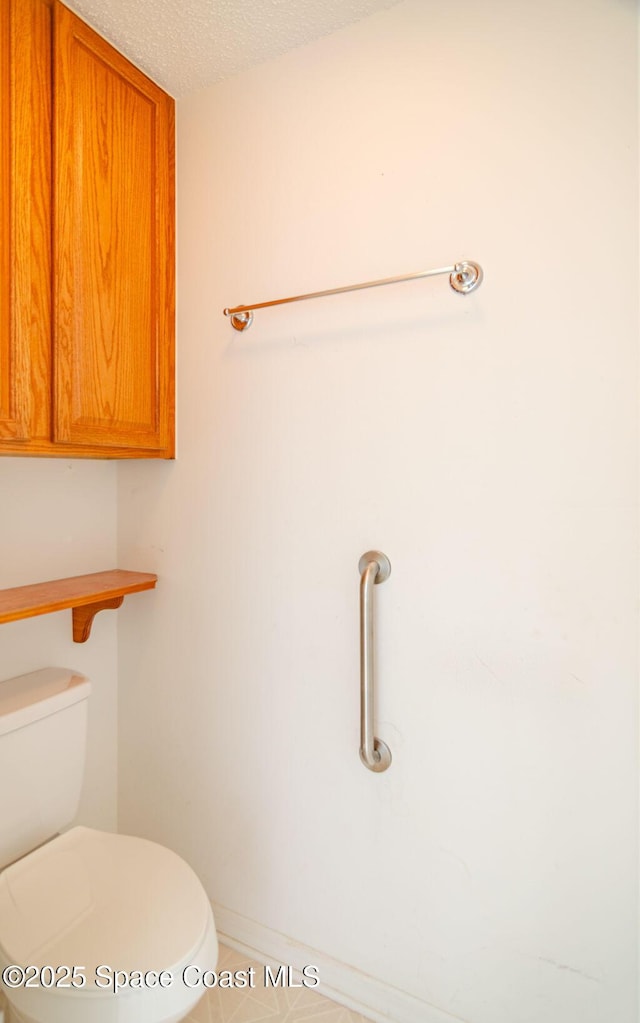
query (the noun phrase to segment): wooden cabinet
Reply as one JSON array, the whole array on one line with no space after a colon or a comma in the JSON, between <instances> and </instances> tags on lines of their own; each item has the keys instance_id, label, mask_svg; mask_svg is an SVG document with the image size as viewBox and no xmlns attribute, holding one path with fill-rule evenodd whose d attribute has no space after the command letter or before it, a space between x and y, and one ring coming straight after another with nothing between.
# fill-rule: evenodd
<instances>
[{"instance_id":1,"label":"wooden cabinet","mask_svg":"<svg viewBox=\"0 0 640 1023\"><path fill-rule=\"evenodd\" d=\"M0 453L96 457L174 457L174 101L57 0L0 0L0 217Z\"/></svg>"},{"instance_id":2,"label":"wooden cabinet","mask_svg":"<svg viewBox=\"0 0 640 1023\"><path fill-rule=\"evenodd\" d=\"M46 371L51 362L51 123L51 10L43 3L0 0L0 429L0 451L6 441L18 440L22 451L31 437L47 437L49 431L50 381ZM39 390L46 390L45 408L36 400Z\"/></svg>"}]
</instances>

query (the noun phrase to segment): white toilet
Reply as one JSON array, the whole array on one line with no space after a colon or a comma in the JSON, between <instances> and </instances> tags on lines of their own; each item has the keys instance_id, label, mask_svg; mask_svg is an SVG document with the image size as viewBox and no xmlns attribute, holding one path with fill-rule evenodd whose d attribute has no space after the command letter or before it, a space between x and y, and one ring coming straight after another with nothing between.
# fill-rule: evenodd
<instances>
[{"instance_id":1,"label":"white toilet","mask_svg":"<svg viewBox=\"0 0 640 1023\"><path fill-rule=\"evenodd\" d=\"M217 965L218 944L210 903L196 875L180 857L160 845L142 839L77 827L59 834L76 816L84 769L89 679L68 669L48 668L0 683L0 959L1 989L26 1023L177 1023L185 1018L204 993L203 976Z\"/></svg>"}]
</instances>

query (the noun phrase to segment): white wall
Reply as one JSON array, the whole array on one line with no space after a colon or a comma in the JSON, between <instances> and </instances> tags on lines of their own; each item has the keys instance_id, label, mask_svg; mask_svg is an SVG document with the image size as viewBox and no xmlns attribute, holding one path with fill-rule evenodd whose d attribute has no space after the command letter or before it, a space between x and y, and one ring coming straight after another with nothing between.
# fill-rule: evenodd
<instances>
[{"instance_id":1,"label":"white wall","mask_svg":"<svg viewBox=\"0 0 640 1023\"><path fill-rule=\"evenodd\" d=\"M116 465L93 461L0 457L0 587L5 588L108 569L116 566ZM0 626L0 680L50 665L69 666L90 676L93 686L90 708L86 779L78 819L89 826L113 829L116 823L117 727L117 619L114 613L104 612L96 617L90 639L83 645L72 642L71 614L69 610Z\"/></svg>"},{"instance_id":2,"label":"white wall","mask_svg":"<svg viewBox=\"0 0 640 1023\"><path fill-rule=\"evenodd\" d=\"M378 985L377 1019L482 1023L635 1023L637 810L636 578L637 224L636 5L624 0L405 2L400 6L179 103L179 460L173 465L124 464L119 468L120 562L159 572L159 591L120 620L120 827L170 844L192 861L231 932L262 935L264 946L282 934L361 972L363 998ZM373 545L391 557L393 576L379 591L379 734L390 743L395 761L385 776L370 775L358 762L357 561ZM445 264L464 256L482 262L487 278L478 293L461 299L440 279L257 313L252 330L238 336L221 315L222 307Z\"/></svg>"}]
</instances>

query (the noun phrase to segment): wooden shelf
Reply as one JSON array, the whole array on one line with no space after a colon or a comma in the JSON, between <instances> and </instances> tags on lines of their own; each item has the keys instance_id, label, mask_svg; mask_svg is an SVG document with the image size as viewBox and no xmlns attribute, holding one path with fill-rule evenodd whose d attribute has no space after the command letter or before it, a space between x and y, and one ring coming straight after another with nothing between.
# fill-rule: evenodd
<instances>
[{"instance_id":1,"label":"wooden shelf","mask_svg":"<svg viewBox=\"0 0 640 1023\"><path fill-rule=\"evenodd\" d=\"M86 641L89 637L94 616L101 610L120 607L125 595L155 588L157 575L116 569L108 571L72 577L24 586L0 590L0 624L71 608L73 623L73 640L78 643Z\"/></svg>"}]
</instances>

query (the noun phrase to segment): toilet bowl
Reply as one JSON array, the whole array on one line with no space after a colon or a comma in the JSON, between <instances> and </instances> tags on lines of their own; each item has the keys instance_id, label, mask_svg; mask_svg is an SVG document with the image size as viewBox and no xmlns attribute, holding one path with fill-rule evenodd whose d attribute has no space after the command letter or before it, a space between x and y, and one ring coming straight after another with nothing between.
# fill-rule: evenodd
<instances>
[{"instance_id":1,"label":"toilet bowl","mask_svg":"<svg viewBox=\"0 0 640 1023\"><path fill-rule=\"evenodd\" d=\"M15 965L13 982L20 981L20 971L26 971L34 984L5 991L9 999L27 1023L174 1023L185 1018L204 992L198 978L216 966L217 941L210 904L193 870L172 851L146 840L77 827L46 844L0 873L0 969Z\"/></svg>"},{"instance_id":2,"label":"toilet bowl","mask_svg":"<svg viewBox=\"0 0 640 1023\"><path fill-rule=\"evenodd\" d=\"M83 741L86 713L89 680L64 669L48 669L0 683L0 776L13 780L0 791L0 989L25 1023L177 1023L186 1017L205 992L203 979L217 964L218 945L210 902L194 871L175 852L148 840L76 826L51 838L52 821L78 803L66 790L58 810L51 809L62 788L68 789L84 761ZM64 745L72 737L81 745L82 758ZM50 777L42 773L43 763L51 761ZM21 792L20 801L6 791Z\"/></svg>"}]
</instances>

